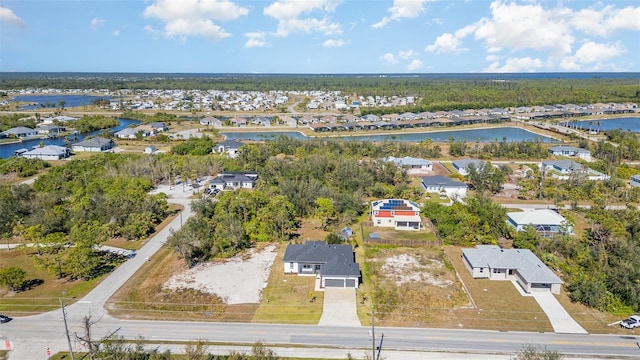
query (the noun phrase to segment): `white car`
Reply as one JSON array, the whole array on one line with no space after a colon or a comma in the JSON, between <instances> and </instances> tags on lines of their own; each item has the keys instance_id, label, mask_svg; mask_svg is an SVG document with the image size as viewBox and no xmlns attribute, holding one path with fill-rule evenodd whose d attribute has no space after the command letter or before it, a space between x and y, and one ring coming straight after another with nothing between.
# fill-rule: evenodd
<instances>
[{"instance_id":1,"label":"white car","mask_svg":"<svg viewBox=\"0 0 640 360\"><path fill-rule=\"evenodd\" d=\"M633 315L626 319L620 322L620 326L627 329L640 328L640 316L634 315Z\"/></svg>"}]
</instances>

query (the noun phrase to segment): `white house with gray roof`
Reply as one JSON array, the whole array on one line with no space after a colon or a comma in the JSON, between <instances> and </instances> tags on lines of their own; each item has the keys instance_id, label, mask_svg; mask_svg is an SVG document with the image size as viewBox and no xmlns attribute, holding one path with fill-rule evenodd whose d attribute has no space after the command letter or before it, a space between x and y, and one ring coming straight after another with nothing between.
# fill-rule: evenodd
<instances>
[{"instance_id":1,"label":"white house with gray roof","mask_svg":"<svg viewBox=\"0 0 640 360\"><path fill-rule=\"evenodd\" d=\"M233 140L227 140L217 143L213 148L213 152L221 154L227 153L230 158L236 157L240 148L245 145L244 143L239 141Z\"/></svg>"},{"instance_id":2,"label":"white house with gray roof","mask_svg":"<svg viewBox=\"0 0 640 360\"><path fill-rule=\"evenodd\" d=\"M478 169L484 165L484 161L480 160L472 159L461 159L459 160L454 160L452 163L453 166L460 174L464 176L468 175L468 169L469 165L473 164L474 165L476 169Z\"/></svg>"},{"instance_id":3,"label":"white house with gray roof","mask_svg":"<svg viewBox=\"0 0 640 360\"><path fill-rule=\"evenodd\" d=\"M31 159L50 160L59 160L70 156L70 150L66 147L55 145L47 145L43 147L37 147L29 151L23 152L19 156Z\"/></svg>"},{"instance_id":4,"label":"white house with gray roof","mask_svg":"<svg viewBox=\"0 0 640 360\"><path fill-rule=\"evenodd\" d=\"M387 157L382 159L384 161L393 163L397 166L404 169L411 170L432 171L433 164L431 161L419 158L409 157L395 158L397 157Z\"/></svg>"},{"instance_id":5,"label":"white house with gray roof","mask_svg":"<svg viewBox=\"0 0 640 360\"><path fill-rule=\"evenodd\" d=\"M553 146L548 149L550 153L555 156L559 156L576 157L584 160L590 162L592 158L591 157L591 153L589 150L581 148L570 146L560 145L558 146Z\"/></svg>"},{"instance_id":6,"label":"white house with gray roof","mask_svg":"<svg viewBox=\"0 0 640 360\"><path fill-rule=\"evenodd\" d=\"M86 139L72 145L72 150L79 152L100 152L109 150L113 148L114 144L113 140L101 137L93 137L95 138Z\"/></svg>"},{"instance_id":7,"label":"white house with gray roof","mask_svg":"<svg viewBox=\"0 0 640 360\"><path fill-rule=\"evenodd\" d=\"M219 174L212 180L210 181L209 185L211 189L225 190L246 189L254 189L258 175L256 172L244 171L246 172L238 171L228 171Z\"/></svg>"},{"instance_id":8,"label":"white house with gray roof","mask_svg":"<svg viewBox=\"0 0 640 360\"><path fill-rule=\"evenodd\" d=\"M467 186L464 182L457 181L445 176L439 175L427 176L421 178L422 185L426 192L431 193L444 194L452 200L465 198L467 194Z\"/></svg>"},{"instance_id":9,"label":"white house with gray roof","mask_svg":"<svg viewBox=\"0 0 640 360\"><path fill-rule=\"evenodd\" d=\"M567 180L571 177L583 178L589 180L607 180L611 177L571 160L548 160L542 162L540 166L542 170L548 172L549 175L560 180Z\"/></svg>"},{"instance_id":10,"label":"white house with gray roof","mask_svg":"<svg viewBox=\"0 0 640 360\"><path fill-rule=\"evenodd\" d=\"M323 241L308 241L303 244L292 244L288 245L283 258L285 274L296 274L302 276L316 276L319 280L320 288L331 287L337 287L358 288L360 281L360 271L358 263L355 262L355 256L351 245L341 244L328 244Z\"/></svg>"},{"instance_id":11,"label":"white house with gray roof","mask_svg":"<svg viewBox=\"0 0 640 360\"><path fill-rule=\"evenodd\" d=\"M477 245L476 248L461 249L463 253L462 258L463 262L474 278L487 278L491 280L515 280L522 288L525 292L529 293L533 291L549 291L554 294L559 294L563 281L556 275L536 256L529 249L502 249L498 246L494 245Z\"/></svg>"},{"instance_id":12,"label":"white house with gray roof","mask_svg":"<svg viewBox=\"0 0 640 360\"><path fill-rule=\"evenodd\" d=\"M536 209L520 212L507 212L507 223L516 229L516 231L525 231L527 226L531 226L544 237L549 237L558 234L573 234L573 226L561 215L555 211L550 209Z\"/></svg>"},{"instance_id":13,"label":"white house with gray roof","mask_svg":"<svg viewBox=\"0 0 640 360\"><path fill-rule=\"evenodd\" d=\"M21 127L17 127L11 128L1 133L6 137L24 138L29 137L36 136L38 133L38 131L30 128L19 126Z\"/></svg>"}]
</instances>

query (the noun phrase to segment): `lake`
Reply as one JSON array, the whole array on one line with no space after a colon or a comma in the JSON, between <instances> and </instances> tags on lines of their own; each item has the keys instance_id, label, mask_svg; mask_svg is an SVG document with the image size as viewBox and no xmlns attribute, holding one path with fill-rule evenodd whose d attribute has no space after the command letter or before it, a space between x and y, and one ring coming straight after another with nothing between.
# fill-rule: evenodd
<instances>
[{"instance_id":1,"label":"lake","mask_svg":"<svg viewBox=\"0 0 640 360\"><path fill-rule=\"evenodd\" d=\"M429 132L415 133L364 135L357 136L353 134L362 134L362 132L358 133L344 133L344 135L338 135L331 137L339 140L360 141L371 141L375 142L392 141L417 142L427 139L435 141L447 141L452 137L456 140L465 140L471 142L478 140L482 142L502 141L505 137L507 142L522 141L528 140L529 141L538 140L542 142L556 142L557 140L528 131L520 128L510 127L498 127L491 128ZM246 132L221 132L227 139L240 140L264 140L281 136L286 136L291 138L305 140L320 137L307 137L303 133L295 131L282 131L268 132L248 131Z\"/></svg>"},{"instance_id":2,"label":"lake","mask_svg":"<svg viewBox=\"0 0 640 360\"><path fill-rule=\"evenodd\" d=\"M77 95L21 95L13 98L12 101L27 102L29 105L19 107L20 110L33 110L59 107L59 102L63 99L65 102L65 108L77 107L85 105L91 105L96 99L104 99L108 100L112 99L108 96Z\"/></svg>"},{"instance_id":3,"label":"lake","mask_svg":"<svg viewBox=\"0 0 640 360\"><path fill-rule=\"evenodd\" d=\"M640 132L640 117L623 117L625 118L603 119L597 120L579 121L571 122L570 125L571 127L575 127L587 130L590 129L604 131L617 129L628 130L635 132Z\"/></svg>"},{"instance_id":4,"label":"lake","mask_svg":"<svg viewBox=\"0 0 640 360\"><path fill-rule=\"evenodd\" d=\"M47 145L54 145L65 146L65 136L53 139L34 139L16 143L4 144L0 144L0 158L7 158L14 155L15 151L23 148L31 150L34 147L38 146L41 142ZM110 128L106 130L99 130L86 134L75 135L75 140L72 140L72 143L76 143L89 136L97 135L105 131L111 132L111 133L119 131L133 124L139 124L140 122L136 120L118 118L119 122L120 122L118 126Z\"/></svg>"}]
</instances>

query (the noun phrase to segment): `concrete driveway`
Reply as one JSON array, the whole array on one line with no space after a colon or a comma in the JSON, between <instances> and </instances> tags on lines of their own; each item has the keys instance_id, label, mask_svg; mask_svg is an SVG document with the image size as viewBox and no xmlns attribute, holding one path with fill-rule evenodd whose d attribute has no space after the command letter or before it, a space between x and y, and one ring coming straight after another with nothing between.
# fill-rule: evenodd
<instances>
[{"instance_id":1,"label":"concrete driveway","mask_svg":"<svg viewBox=\"0 0 640 360\"><path fill-rule=\"evenodd\" d=\"M583 334L587 334L587 331L578 324L567 312L550 291L533 291L531 294L545 313L549 319L555 332L558 333Z\"/></svg>"},{"instance_id":2,"label":"concrete driveway","mask_svg":"<svg viewBox=\"0 0 640 360\"><path fill-rule=\"evenodd\" d=\"M347 327L362 326L357 316L356 301L356 290L353 288L325 288L324 293L323 312L318 324L322 326L338 326Z\"/></svg>"}]
</instances>

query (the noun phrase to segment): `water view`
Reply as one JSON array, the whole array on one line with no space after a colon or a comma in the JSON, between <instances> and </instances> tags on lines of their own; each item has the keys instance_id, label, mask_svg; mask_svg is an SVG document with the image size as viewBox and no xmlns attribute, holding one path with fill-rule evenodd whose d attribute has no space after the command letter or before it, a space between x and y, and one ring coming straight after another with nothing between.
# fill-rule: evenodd
<instances>
[{"instance_id":1,"label":"water view","mask_svg":"<svg viewBox=\"0 0 640 360\"><path fill-rule=\"evenodd\" d=\"M451 137L456 140L477 141L483 142L502 141L504 138L507 142L522 141L530 141L537 140L543 142L553 142L558 141L552 138L534 133L520 128L510 127L492 128L430 132L414 133L392 134L364 135L354 135L354 133L343 133L343 135L336 135L332 138L343 140L358 141L372 141L377 142L390 141L418 142L427 139L435 141L449 141ZM268 132L249 131L245 132L221 132L227 139L242 140L264 140L281 136L286 136L291 138L304 140L316 138L314 137L309 137L300 132L294 131L284 131Z\"/></svg>"},{"instance_id":2,"label":"water view","mask_svg":"<svg viewBox=\"0 0 640 360\"><path fill-rule=\"evenodd\" d=\"M571 122L570 125L571 127L575 127L587 130L591 129L594 130L605 131L617 129L628 130L635 132L640 132L640 117L627 117L623 118L581 121Z\"/></svg>"},{"instance_id":3,"label":"water view","mask_svg":"<svg viewBox=\"0 0 640 360\"><path fill-rule=\"evenodd\" d=\"M85 105L91 105L95 100L102 99L110 100L109 96L76 95L25 95L23 96L17 96L12 99L12 101L23 102L29 103L29 105L22 106L18 109L25 110L35 110L41 108L54 108L59 107L61 101L65 101L65 108L77 107Z\"/></svg>"},{"instance_id":4,"label":"water view","mask_svg":"<svg viewBox=\"0 0 640 360\"><path fill-rule=\"evenodd\" d=\"M139 124L139 120L135 120L118 118L119 122L118 126L104 130L99 130L86 134L71 135L68 137L62 136L57 138L43 139L33 139L15 143L0 144L0 158L7 158L14 155L14 152L19 149L31 149L40 145L41 143L45 145L54 145L65 146L70 143L78 142L89 136L94 136L106 131L113 133L121 130L133 124Z\"/></svg>"}]
</instances>

